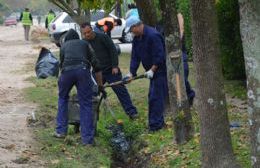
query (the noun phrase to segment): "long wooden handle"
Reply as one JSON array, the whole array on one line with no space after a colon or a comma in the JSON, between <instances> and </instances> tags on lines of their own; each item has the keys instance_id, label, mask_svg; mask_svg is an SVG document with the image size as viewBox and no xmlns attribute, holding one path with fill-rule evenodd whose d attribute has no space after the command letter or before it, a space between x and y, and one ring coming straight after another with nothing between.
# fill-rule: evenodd
<instances>
[{"instance_id":1,"label":"long wooden handle","mask_svg":"<svg viewBox=\"0 0 260 168\"><path fill-rule=\"evenodd\" d=\"M176 86L177 98L178 102L181 102L181 92L180 81L180 77L179 73L176 73L176 77L175 75L176 81Z\"/></svg>"},{"instance_id":2,"label":"long wooden handle","mask_svg":"<svg viewBox=\"0 0 260 168\"><path fill-rule=\"evenodd\" d=\"M127 84L127 82L121 80L121 81L114 82L109 84L104 85L105 89L107 87L110 87L122 84ZM144 78L147 76L143 74L144 75L141 75L133 77L132 78L131 80L135 80Z\"/></svg>"}]
</instances>

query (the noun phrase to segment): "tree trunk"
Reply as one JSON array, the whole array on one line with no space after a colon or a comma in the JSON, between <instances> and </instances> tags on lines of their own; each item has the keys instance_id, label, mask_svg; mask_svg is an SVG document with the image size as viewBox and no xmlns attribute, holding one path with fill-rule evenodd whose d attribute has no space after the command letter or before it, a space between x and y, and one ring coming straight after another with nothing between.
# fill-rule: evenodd
<instances>
[{"instance_id":1,"label":"tree trunk","mask_svg":"<svg viewBox=\"0 0 260 168\"><path fill-rule=\"evenodd\" d=\"M248 108L250 129L251 141L251 151L252 155L251 158L252 162L252 167L256 168L260 168L260 51L259 47L260 41L260 5L259 1L255 0L239 0L240 6L240 11L241 21L240 23L242 40L243 46L247 77L248 89L247 96L248 94Z\"/></svg>"},{"instance_id":2,"label":"tree trunk","mask_svg":"<svg viewBox=\"0 0 260 168\"><path fill-rule=\"evenodd\" d=\"M120 0L117 0L116 2L116 6L115 10L116 12L115 13L117 17L122 18L122 12Z\"/></svg>"},{"instance_id":3,"label":"tree trunk","mask_svg":"<svg viewBox=\"0 0 260 168\"><path fill-rule=\"evenodd\" d=\"M138 10L140 16L142 21L146 24L153 27L157 24L157 18L155 4L154 6L153 0L135 0Z\"/></svg>"},{"instance_id":4,"label":"tree trunk","mask_svg":"<svg viewBox=\"0 0 260 168\"><path fill-rule=\"evenodd\" d=\"M168 83L169 93L170 109L173 114L175 137L176 143L181 144L185 143L192 137L194 128L193 130L192 118L186 92L185 84L184 79L184 72L182 56L181 45L180 46L179 26L177 16L176 0L161 0L160 3L163 18L164 22L165 34L166 43L167 63L167 69Z\"/></svg>"},{"instance_id":5,"label":"tree trunk","mask_svg":"<svg viewBox=\"0 0 260 168\"><path fill-rule=\"evenodd\" d=\"M236 162L233 152L231 141L227 111L223 80L220 61L220 51L217 27L217 21L215 5L215 0L192 0L192 28L193 54L194 64L195 64L197 88L198 108L200 119L200 132L201 140L202 162L202 168L236 168L240 167Z\"/></svg>"}]
</instances>

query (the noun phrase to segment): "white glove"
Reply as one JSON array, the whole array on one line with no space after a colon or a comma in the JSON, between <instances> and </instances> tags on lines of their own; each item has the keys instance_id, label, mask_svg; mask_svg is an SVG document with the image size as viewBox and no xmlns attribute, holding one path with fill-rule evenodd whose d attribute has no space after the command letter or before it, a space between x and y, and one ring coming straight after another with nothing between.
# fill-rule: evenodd
<instances>
[{"instance_id":1,"label":"white glove","mask_svg":"<svg viewBox=\"0 0 260 168\"><path fill-rule=\"evenodd\" d=\"M125 75L122 79L123 82L128 82L132 79L133 75L129 72L129 73Z\"/></svg>"},{"instance_id":2,"label":"white glove","mask_svg":"<svg viewBox=\"0 0 260 168\"><path fill-rule=\"evenodd\" d=\"M132 78L133 77L132 73L129 72L129 73L124 76L127 77Z\"/></svg>"},{"instance_id":3,"label":"white glove","mask_svg":"<svg viewBox=\"0 0 260 168\"><path fill-rule=\"evenodd\" d=\"M154 74L154 72L150 69L149 71L145 72L145 76L149 79L152 79Z\"/></svg>"}]
</instances>

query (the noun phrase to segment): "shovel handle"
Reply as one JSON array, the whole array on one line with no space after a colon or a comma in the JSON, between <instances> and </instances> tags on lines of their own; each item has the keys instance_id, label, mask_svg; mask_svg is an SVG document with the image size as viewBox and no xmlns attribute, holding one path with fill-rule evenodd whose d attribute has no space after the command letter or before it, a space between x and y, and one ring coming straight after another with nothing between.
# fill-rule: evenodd
<instances>
[{"instance_id":1,"label":"shovel handle","mask_svg":"<svg viewBox=\"0 0 260 168\"><path fill-rule=\"evenodd\" d=\"M110 87L122 84L127 84L127 82L125 81L119 80L121 81L114 82L109 84L105 84L104 87L107 88L105 87ZM131 80L135 80L144 78L147 76L144 74L142 75L141 75L133 77L132 78Z\"/></svg>"},{"instance_id":2,"label":"shovel handle","mask_svg":"<svg viewBox=\"0 0 260 168\"><path fill-rule=\"evenodd\" d=\"M175 77L176 79L176 86L177 98L178 102L181 102L181 92L180 81L180 77L179 73L176 73Z\"/></svg>"}]
</instances>

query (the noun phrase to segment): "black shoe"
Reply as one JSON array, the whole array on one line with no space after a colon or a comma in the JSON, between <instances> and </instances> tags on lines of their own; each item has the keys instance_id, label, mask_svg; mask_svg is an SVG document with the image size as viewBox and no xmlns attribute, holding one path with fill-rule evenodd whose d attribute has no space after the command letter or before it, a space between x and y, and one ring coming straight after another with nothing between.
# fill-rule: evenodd
<instances>
[{"instance_id":1,"label":"black shoe","mask_svg":"<svg viewBox=\"0 0 260 168\"><path fill-rule=\"evenodd\" d=\"M133 114L129 115L129 118L132 120L136 120L138 118L138 114L136 113L137 114Z\"/></svg>"},{"instance_id":2,"label":"black shoe","mask_svg":"<svg viewBox=\"0 0 260 168\"><path fill-rule=\"evenodd\" d=\"M83 143L82 145L87 148L94 147L95 145L95 141L91 142L93 143Z\"/></svg>"},{"instance_id":3,"label":"black shoe","mask_svg":"<svg viewBox=\"0 0 260 168\"><path fill-rule=\"evenodd\" d=\"M192 97L188 99L189 103L189 105L190 107L194 105L193 104L194 97Z\"/></svg>"},{"instance_id":4,"label":"black shoe","mask_svg":"<svg viewBox=\"0 0 260 168\"><path fill-rule=\"evenodd\" d=\"M165 124L163 124L163 126L156 128L149 128L148 134L149 133L154 133L162 129L167 128L167 125Z\"/></svg>"},{"instance_id":5,"label":"black shoe","mask_svg":"<svg viewBox=\"0 0 260 168\"><path fill-rule=\"evenodd\" d=\"M66 136L66 134L60 134L55 132L53 135L55 138L64 139Z\"/></svg>"}]
</instances>

